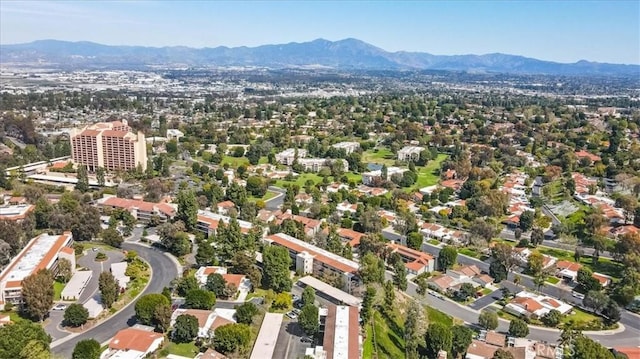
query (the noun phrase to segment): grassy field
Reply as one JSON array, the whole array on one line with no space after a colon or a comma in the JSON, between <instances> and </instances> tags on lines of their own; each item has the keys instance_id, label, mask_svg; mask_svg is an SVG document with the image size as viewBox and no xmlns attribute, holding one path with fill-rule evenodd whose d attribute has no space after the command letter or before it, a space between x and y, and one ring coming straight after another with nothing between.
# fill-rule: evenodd
<instances>
[{"instance_id":1,"label":"grassy field","mask_svg":"<svg viewBox=\"0 0 640 359\"><path fill-rule=\"evenodd\" d=\"M602 258L599 259L598 263L594 264L590 256L582 256L580 259L580 264L591 269L592 271L610 276L614 278L619 278L623 269L623 265L610 259ZM562 260L573 262L575 261L572 252L554 248L543 247L539 248L540 253L552 256Z\"/></svg>"},{"instance_id":2,"label":"grassy field","mask_svg":"<svg viewBox=\"0 0 640 359\"><path fill-rule=\"evenodd\" d=\"M452 317L445 313L434 308L427 306L426 305L427 318L430 323L436 322L449 326L453 326L454 322Z\"/></svg>"},{"instance_id":3,"label":"grassy field","mask_svg":"<svg viewBox=\"0 0 640 359\"><path fill-rule=\"evenodd\" d=\"M54 281L54 300L56 301L60 300L61 296L61 292L62 292L65 286L66 285L62 283L57 281Z\"/></svg>"},{"instance_id":4,"label":"grassy field","mask_svg":"<svg viewBox=\"0 0 640 359\"><path fill-rule=\"evenodd\" d=\"M373 323L375 335L375 339L377 350L377 358L381 359L386 358L392 359L404 357L405 343L403 325L398 319L388 317L380 311L375 311L373 317Z\"/></svg>"},{"instance_id":5,"label":"grassy field","mask_svg":"<svg viewBox=\"0 0 640 359\"><path fill-rule=\"evenodd\" d=\"M546 279L546 281L552 284L556 284L560 282L560 279L556 277L550 277Z\"/></svg>"},{"instance_id":6,"label":"grassy field","mask_svg":"<svg viewBox=\"0 0 640 359\"><path fill-rule=\"evenodd\" d=\"M267 201L275 197L280 193L272 191L267 191L265 195L264 196L260 198L254 197L249 197L248 200L254 202L261 200L263 201Z\"/></svg>"},{"instance_id":7,"label":"grassy field","mask_svg":"<svg viewBox=\"0 0 640 359\"><path fill-rule=\"evenodd\" d=\"M387 166L392 165L395 163L397 157L392 153L392 151L386 148L382 148L378 149L374 149L363 152L362 161L364 163L369 163L386 164Z\"/></svg>"},{"instance_id":8,"label":"grassy field","mask_svg":"<svg viewBox=\"0 0 640 359\"><path fill-rule=\"evenodd\" d=\"M302 188L307 180L311 180L316 184L322 181L322 177L316 174L312 173L303 173L298 176L292 181L279 180L277 181L276 182L275 186L283 188L288 184L296 184Z\"/></svg>"},{"instance_id":9,"label":"grassy field","mask_svg":"<svg viewBox=\"0 0 640 359\"><path fill-rule=\"evenodd\" d=\"M185 357L190 358L194 357L199 351L194 342L184 343L179 343L169 342L169 344L163 349L161 354L166 353L165 358L169 354L171 354Z\"/></svg>"},{"instance_id":10,"label":"grassy field","mask_svg":"<svg viewBox=\"0 0 640 359\"><path fill-rule=\"evenodd\" d=\"M439 154L435 160L431 161L424 167L417 167L418 171L418 178L415 185L416 187L421 188L437 184L439 180L439 176L438 171L440 168L442 163L446 160L448 156L444 154Z\"/></svg>"}]
</instances>

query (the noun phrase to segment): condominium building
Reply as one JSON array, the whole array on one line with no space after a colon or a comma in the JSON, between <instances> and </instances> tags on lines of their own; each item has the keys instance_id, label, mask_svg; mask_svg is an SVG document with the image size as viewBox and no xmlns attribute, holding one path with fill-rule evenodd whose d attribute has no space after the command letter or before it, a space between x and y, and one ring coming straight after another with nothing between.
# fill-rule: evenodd
<instances>
[{"instance_id":1,"label":"condominium building","mask_svg":"<svg viewBox=\"0 0 640 359\"><path fill-rule=\"evenodd\" d=\"M73 240L72 234L68 231L61 235L53 235L43 234L32 239L25 247L10 263L0 274L0 309L4 308L5 303L11 303L15 305L22 305L22 281L29 276L43 269L49 270L55 274L57 267L58 259L63 258L69 260L72 266L71 268L75 268L75 258L74 251L70 246Z\"/></svg>"},{"instance_id":2,"label":"condominium building","mask_svg":"<svg viewBox=\"0 0 640 359\"><path fill-rule=\"evenodd\" d=\"M176 205L163 202L158 203L148 202L140 200L121 198L111 195L106 195L102 198L97 200L96 203L97 207L103 212L110 210L120 209L128 211L137 221L145 223L153 220L154 218L159 222L163 223L172 218L175 214L177 207Z\"/></svg>"},{"instance_id":3,"label":"condominium building","mask_svg":"<svg viewBox=\"0 0 640 359\"><path fill-rule=\"evenodd\" d=\"M362 178L363 184L367 185L371 185L378 181L386 181L390 180L392 176L396 175L400 175L409 170L405 168L393 167L388 167L386 177L383 178L382 169L366 172L362 174Z\"/></svg>"},{"instance_id":4,"label":"condominium building","mask_svg":"<svg viewBox=\"0 0 640 359\"><path fill-rule=\"evenodd\" d=\"M398 151L397 157L399 161L406 161L415 160L419 159L420 155L420 154L425 148L417 146L407 146Z\"/></svg>"},{"instance_id":5,"label":"condominium building","mask_svg":"<svg viewBox=\"0 0 640 359\"><path fill-rule=\"evenodd\" d=\"M362 357L362 348L363 340L361 334L359 323L359 311L357 307L349 306L342 306L330 305L326 311L326 316L321 316L321 322L324 322L323 344L322 346L318 346L306 349L305 355L317 359L357 359Z\"/></svg>"},{"instance_id":6,"label":"condominium building","mask_svg":"<svg viewBox=\"0 0 640 359\"><path fill-rule=\"evenodd\" d=\"M342 290L350 293L353 284L359 284L359 280L357 275L359 267L358 263L352 261L306 242L282 233L278 233L264 238L265 242L272 245L279 245L287 248L294 263L296 271L306 274L311 274L320 277L324 274L336 274L342 278L344 286Z\"/></svg>"},{"instance_id":7,"label":"condominium building","mask_svg":"<svg viewBox=\"0 0 640 359\"><path fill-rule=\"evenodd\" d=\"M296 159L306 158L307 152L305 149L299 149L289 148L275 155L276 161L283 164L290 166L294 163Z\"/></svg>"},{"instance_id":8,"label":"condominium building","mask_svg":"<svg viewBox=\"0 0 640 359\"><path fill-rule=\"evenodd\" d=\"M347 155L352 153L360 148L360 144L357 142L341 142L334 144L332 147L345 150L345 151Z\"/></svg>"},{"instance_id":9,"label":"condominium building","mask_svg":"<svg viewBox=\"0 0 640 359\"><path fill-rule=\"evenodd\" d=\"M303 167L305 171L315 172L319 172L323 168L331 166L335 162L341 161L343 168L344 173L349 171L349 166L347 161L343 159L335 159L313 158L301 158L303 159L298 159L298 163Z\"/></svg>"},{"instance_id":10,"label":"condominium building","mask_svg":"<svg viewBox=\"0 0 640 359\"><path fill-rule=\"evenodd\" d=\"M70 132L71 151L73 162L85 165L90 172L95 172L97 168L102 167L109 171L120 170L129 170L141 167L145 171L147 164L147 160L145 136L142 132L133 133L126 120L92 124L80 129L75 129Z\"/></svg>"}]
</instances>

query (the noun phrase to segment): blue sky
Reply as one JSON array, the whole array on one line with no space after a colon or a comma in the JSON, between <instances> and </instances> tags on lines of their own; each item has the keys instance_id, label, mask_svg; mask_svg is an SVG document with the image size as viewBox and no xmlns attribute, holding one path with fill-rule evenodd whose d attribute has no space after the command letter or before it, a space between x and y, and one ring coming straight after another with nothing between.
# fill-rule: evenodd
<instances>
[{"instance_id":1,"label":"blue sky","mask_svg":"<svg viewBox=\"0 0 640 359\"><path fill-rule=\"evenodd\" d=\"M362 40L389 51L420 51L435 54L481 54L499 52L562 62L573 62L582 59L603 62L640 64L640 1L633 0L613 1L423 1L401 2L281 1L228 2L208 1L72 1L62 2L1 0L0 5L0 44L27 42L40 39L83 40L115 45L167 46L182 45L195 47L236 46L254 46L266 44L309 41L318 38L337 40L350 37Z\"/></svg>"}]
</instances>

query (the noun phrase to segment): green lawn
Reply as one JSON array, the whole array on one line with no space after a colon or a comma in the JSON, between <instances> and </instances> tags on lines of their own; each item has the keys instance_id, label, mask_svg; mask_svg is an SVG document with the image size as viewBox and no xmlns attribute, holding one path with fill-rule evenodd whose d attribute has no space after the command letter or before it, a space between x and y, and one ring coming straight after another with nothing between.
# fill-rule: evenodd
<instances>
[{"instance_id":1,"label":"green lawn","mask_svg":"<svg viewBox=\"0 0 640 359\"><path fill-rule=\"evenodd\" d=\"M54 300L57 301L61 299L61 293L63 290L65 286L66 285L62 283L57 281L54 281Z\"/></svg>"},{"instance_id":2,"label":"green lawn","mask_svg":"<svg viewBox=\"0 0 640 359\"><path fill-rule=\"evenodd\" d=\"M433 245L437 245L436 246L441 244L441 242L435 239L431 239L427 241L429 243Z\"/></svg>"},{"instance_id":3,"label":"green lawn","mask_svg":"<svg viewBox=\"0 0 640 359\"><path fill-rule=\"evenodd\" d=\"M448 156L445 154L438 154L437 158L431 161L424 167L417 167L418 171L418 178L415 185L419 188L421 188L437 184L439 180L439 176L438 171L441 167L442 162L446 160Z\"/></svg>"},{"instance_id":4,"label":"green lawn","mask_svg":"<svg viewBox=\"0 0 640 359\"><path fill-rule=\"evenodd\" d=\"M362 158L362 163L370 163L385 164L388 166L394 164L397 158L395 154L393 154L391 150L387 148L383 148L377 149L378 148L370 150L364 152Z\"/></svg>"},{"instance_id":5,"label":"green lawn","mask_svg":"<svg viewBox=\"0 0 640 359\"><path fill-rule=\"evenodd\" d=\"M295 177L293 181L280 180L276 181L275 186L283 188L288 184L296 184L302 188L307 180L312 180L316 184L322 181L322 177L316 174L312 173L303 173L296 177Z\"/></svg>"},{"instance_id":6,"label":"green lawn","mask_svg":"<svg viewBox=\"0 0 640 359\"><path fill-rule=\"evenodd\" d=\"M195 344L193 342L185 343L178 343L170 342L164 350L169 354L177 355L190 358L193 358L199 351Z\"/></svg>"},{"instance_id":7,"label":"green lawn","mask_svg":"<svg viewBox=\"0 0 640 359\"><path fill-rule=\"evenodd\" d=\"M353 181L354 182L357 184L361 183L362 181L362 176L361 174L357 174L350 172L349 172L344 175L348 178L349 182Z\"/></svg>"},{"instance_id":8,"label":"green lawn","mask_svg":"<svg viewBox=\"0 0 640 359\"><path fill-rule=\"evenodd\" d=\"M251 197L248 198L249 201L255 202L259 200L265 201L265 202L275 197L280 193L272 191L267 191L265 195L262 197L261 198Z\"/></svg>"},{"instance_id":9,"label":"green lawn","mask_svg":"<svg viewBox=\"0 0 640 359\"><path fill-rule=\"evenodd\" d=\"M373 317L373 321L375 336L375 340L377 348L377 358L381 359L386 358L392 359L404 357L405 344L404 335L404 331L401 324L395 319L389 318L383 315L381 311L375 311Z\"/></svg>"},{"instance_id":10,"label":"green lawn","mask_svg":"<svg viewBox=\"0 0 640 359\"><path fill-rule=\"evenodd\" d=\"M374 352L373 343L373 331L371 325L367 325L366 328L366 337L363 344L363 358L366 359L371 359L373 356L373 350Z\"/></svg>"},{"instance_id":11,"label":"green lawn","mask_svg":"<svg viewBox=\"0 0 640 359\"><path fill-rule=\"evenodd\" d=\"M484 294L482 295L487 295L493 292L492 291L492 290L488 288L483 288L481 292Z\"/></svg>"},{"instance_id":12,"label":"green lawn","mask_svg":"<svg viewBox=\"0 0 640 359\"><path fill-rule=\"evenodd\" d=\"M550 283L555 285L556 284L560 282L560 279L556 277L550 277L545 280Z\"/></svg>"},{"instance_id":13,"label":"green lawn","mask_svg":"<svg viewBox=\"0 0 640 359\"><path fill-rule=\"evenodd\" d=\"M572 311L568 314L563 317L562 323L566 323L573 322L579 325L585 325L592 322L597 320L601 320L601 318L597 316L590 313L584 311L578 308L574 307Z\"/></svg>"},{"instance_id":14,"label":"green lawn","mask_svg":"<svg viewBox=\"0 0 640 359\"><path fill-rule=\"evenodd\" d=\"M461 254L471 257L475 258L479 258L480 257L480 253L470 248L462 248L457 251Z\"/></svg>"},{"instance_id":15,"label":"green lawn","mask_svg":"<svg viewBox=\"0 0 640 359\"><path fill-rule=\"evenodd\" d=\"M431 307L427 306L426 305L427 318L430 324L431 323L436 322L449 326L453 326L453 318L449 315L441 311Z\"/></svg>"}]
</instances>

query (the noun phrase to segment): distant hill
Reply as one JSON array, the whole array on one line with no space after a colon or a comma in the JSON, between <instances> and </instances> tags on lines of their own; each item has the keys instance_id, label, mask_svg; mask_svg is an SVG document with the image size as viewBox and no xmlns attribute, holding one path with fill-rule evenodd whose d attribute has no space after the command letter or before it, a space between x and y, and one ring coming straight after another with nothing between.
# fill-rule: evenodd
<instances>
[{"instance_id":1,"label":"distant hill","mask_svg":"<svg viewBox=\"0 0 640 359\"><path fill-rule=\"evenodd\" d=\"M344 70L439 70L527 74L576 75L640 76L640 65L625 65L590 62L584 60L574 63L560 63L498 53L482 55L457 55L451 56L414 52L389 52L357 39L347 39L336 41L319 39L309 42L231 48L227 47L205 48L199 49L179 46L171 47L111 46L88 42L72 42L52 40L41 40L23 44L0 45L0 63L35 64L74 68L165 65L206 66L248 66L277 68L318 66Z\"/></svg>"}]
</instances>

